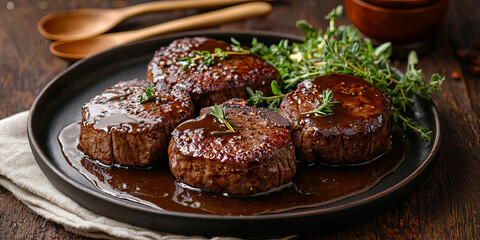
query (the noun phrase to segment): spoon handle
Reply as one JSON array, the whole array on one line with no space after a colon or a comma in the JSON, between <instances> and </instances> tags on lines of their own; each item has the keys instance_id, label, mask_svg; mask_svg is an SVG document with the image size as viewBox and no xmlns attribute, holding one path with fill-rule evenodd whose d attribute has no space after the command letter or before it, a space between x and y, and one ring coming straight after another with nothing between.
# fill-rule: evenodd
<instances>
[{"instance_id":1,"label":"spoon handle","mask_svg":"<svg viewBox=\"0 0 480 240\"><path fill-rule=\"evenodd\" d=\"M254 0L173 0L175 1L170 1L157 1L139 4L119 9L124 12L125 16L123 17L128 18L137 15L146 13L166 11L179 10L183 9L202 8L215 7L231 5L250 1Z\"/></svg>"},{"instance_id":2,"label":"spoon handle","mask_svg":"<svg viewBox=\"0 0 480 240\"><path fill-rule=\"evenodd\" d=\"M108 35L115 38L119 43L124 43L136 41L157 35L188 30L205 27L221 24L227 22L234 21L257 16L265 15L271 11L272 7L269 3L263 2L251 2L222 9L179 19L156 25L142 29L127 32L113 33Z\"/></svg>"}]
</instances>

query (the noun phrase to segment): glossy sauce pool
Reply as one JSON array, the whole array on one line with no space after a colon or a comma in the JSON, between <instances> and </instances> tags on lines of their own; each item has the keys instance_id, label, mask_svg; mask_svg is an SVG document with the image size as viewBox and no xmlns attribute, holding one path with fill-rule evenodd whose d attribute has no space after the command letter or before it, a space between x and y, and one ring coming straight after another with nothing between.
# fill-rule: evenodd
<instances>
[{"instance_id":1,"label":"glossy sauce pool","mask_svg":"<svg viewBox=\"0 0 480 240\"><path fill-rule=\"evenodd\" d=\"M391 143L387 151L367 164L355 166L331 166L308 164L298 164L297 172L292 182L270 192L247 197L243 196L230 196L223 194L204 191L191 187L176 180L172 175L166 161L162 164L154 166L148 169L111 167L100 164L87 158L77 147L80 130L80 123L78 122L65 127L58 136L64 154L68 162L99 189L108 194L159 209L182 212L222 215L254 215L272 212L280 212L298 208L312 207L327 204L368 190L397 169L405 159L408 147L408 142L405 134L398 126L394 125L391 132Z\"/></svg>"}]
</instances>

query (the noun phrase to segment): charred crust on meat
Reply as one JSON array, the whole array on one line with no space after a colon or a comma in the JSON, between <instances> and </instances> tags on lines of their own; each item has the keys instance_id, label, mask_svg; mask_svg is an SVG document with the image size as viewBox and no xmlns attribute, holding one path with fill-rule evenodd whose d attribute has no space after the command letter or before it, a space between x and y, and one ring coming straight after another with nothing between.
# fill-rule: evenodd
<instances>
[{"instance_id":1,"label":"charred crust on meat","mask_svg":"<svg viewBox=\"0 0 480 240\"><path fill-rule=\"evenodd\" d=\"M287 120L275 113L267 109L259 109L247 106L243 99L232 99L220 105L226 109L227 117L236 127L238 132L224 135L211 135L205 133L220 126L208 114L209 108L202 109L199 117L185 122L177 127L172 134L168 151L171 171L174 176L181 181L193 186L215 191L241 195L249 195L263 192L289 182L295 174L296 166L295 149L291 137L290 126Z\"/></svg>"},{"instance_id":2,"label":"charred crust on meat","mask_svg":"<svg viewBox=\"0 0 480 240\"><path fill-rule=\"evenodd\" d=\"M391 99L389 95L363 79L347 75L332 74L305 81L297 86L297 90L286 95L281 104L279 113L290 121L292 128L292 134L297 150L297 158L301 161L334 164L360 163L365 162L379 154L388 146L390 140L391 110ZM314 114L302 114L318 107L318 97L327 88L333 91L333 99L341 102L332 106L333 114L328 116L318 116Z\"/></svg>"},{"instance_id":3,"label":"charred crust on meat","mask_svg":"<svg viewBox=\"0 0 480 240\"><path fill-rule=\"evenodd\" d=\"M261 58L253 54L229 55L227 59L222 60L218 60L211 66L207 68L199 69L195 67L189 67L184 70L184 63L178 60L187 57L194 57L193 51L203 51L214 52L216 47L226 51L232 51L231 47L227 42L201 37L187 38L175 40L169 45L164 47L157 51L147 67L147 80L154 82L157 88L161 88L168 89L174 86L181 88L190 93L196 109L221 103L235 97L244 98L248 97L246 90L247 87L262 91L267 96L272 94L270 84L274 80L278 80L279 76L277 70Z\"/></svg>"},{"instance_id":4,"label":"charred crust on meat","mask_svg":"<svg viewBox=\"0 0 480 240\"><path fill-rule=\"evenodd\" d=\"M141 104L136 97L143 93L153 83L142 80L133 80L119 83L106 89L103 93L96 96L85 104L82 109L82 121L78 147L92 159L98 160L106 165L117 164L127 166L145 166L150 165L165 157L171 133L176 125L192 116L194 112L193 105L187 92L176 89L164 94L172 99L162 104L151 102Z\"/></svg>"}]
</instances>

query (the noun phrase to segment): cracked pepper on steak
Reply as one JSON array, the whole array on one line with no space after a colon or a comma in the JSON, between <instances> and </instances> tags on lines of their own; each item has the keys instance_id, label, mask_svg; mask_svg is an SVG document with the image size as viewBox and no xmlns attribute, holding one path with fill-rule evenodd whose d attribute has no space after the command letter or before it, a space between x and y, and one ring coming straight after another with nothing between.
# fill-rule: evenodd
<instances>
[{"instance_id":1,"label":"cracked pepper on steak","mask_svg":"<svg viewBox=\"0 0 480 240\"><path fill-rule=\"evenodd\" d=\"M196 110L219 103L219 104L233 98L249 98L245 88L250 87L255 90L260 90L267 96L272 94L270 85L273 80L278 80L279 76L277 70L261 58L253 54L228 55L226 59L222 60L215 58L214 64L207 68L198 69L198 67L192 65L184 69L184 62L178 60L185 57L195 57L194 51L207 51L211 53L215 53L215 48L219 48L225 51L233 51L231 46L226 42L203 37L196 37L194 38L186 38L174 40L170 45L163 47L155 53L147 68L147 80L154 82L158 88L167 89L175 85L184 89L189 93L195 105Z\"/></svg>"},{"instance_id":2,"label":"cracked pepper on steak","mask_svg":"<svg viewBox=\"0 0 480 240\"><path fill-rule=\"evenodd\" d=\"M317 77L312 80L306 80L297 86L296 91L287 94L281 104L279 114L287 118L292 126L292 135L296 148L297 156L300 161L313 162L319 162L331 164L342 164L363 163L383 152L390 142L391 108L391 99L389 95L363 79L347 75L333 74ZM341 101L332 107L333 114L326 116L319 116L315 113L305 114L307 112L317 109L320 105L319 99L326 88L333 90L333 101Z\"/></svg>"},{"instance_id":3,"label":"cracked pepper on steak","mask_svg":"<svg viewBox=\"0 0 480 240\"><path fill-rule=\"evenodd\" d=\"M147 166L166 156L170 135L174 128L183 121L192 117L194 112L193 105L187 92L175 89L169 92L156 92L169 98L163 103L148 102L141 104L136 97L142 94L153 83L143 80L130 80L132 81L121 82L109 88L86 103L83 107L81 129L78 147L91 158L109 165L115 163L126 166Z\"/></svg>"},{"instance_id":4,"label":"cracked pepper on steak","mask_svg":"<svg viewBox=\"0 0 480 240\"><path fill-rule=\"evenodd\" d=\"M295 148L292 142L289 122L276 113L267 109L246 106L246 102L242 99L233 99L220 105L226 108L226 118L236 129L236 133L215 133L215 131L225 131L226 129L218 119L210 115L210 108L203 108L200 116L194 119L186 121L178 126L173 132L168 150L171 172L179 180L192 186L215 191L241 195L250 195L266 191L289 182L295 174L296 166Z\"/></svg>"}]
</instances>

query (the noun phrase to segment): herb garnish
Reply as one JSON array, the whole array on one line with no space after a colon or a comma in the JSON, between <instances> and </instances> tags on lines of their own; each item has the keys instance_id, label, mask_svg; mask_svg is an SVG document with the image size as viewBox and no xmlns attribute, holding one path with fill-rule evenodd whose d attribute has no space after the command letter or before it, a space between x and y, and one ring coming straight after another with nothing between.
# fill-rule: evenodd
<instances>
[{"instance_id":1,"label":"herb garnish","mask_svg":"<svg viewBox=\"0 0 480 240\"><path fill-rule=\"evenodd\" d=\"M142 104L148 102L164 103L168 101L169 100L175 100L173 99L175 98L161 95L156 95L155 92L156 91L155 87L148 87L145 92L145 93L142 94L137 96L137 100Z\"/></svg>"},{"instance_id":2,"label":"herb garnish","mask_svg":"<svg viewBox=\"0 0 480 240\"><path fill-rule=\"evenodd\" d=\"M333 112L331 108L334 104L339 103L341 102L339 101L332 101L333 99L332 91L329 89L325 89L327 90L323 90L322 95L322 99L318 99L318 100L321 104L320 107L314 110L307 112L301 113L304 114L309 114L314 113L319 115L326 116L332 114Z\"/></svg>"},{"instance_id":3,"label":"herb garnish","mask_svg":"<svg viewBox=\"0 0 480 240\"><path fill-rule=\"evenodd\" d=\"M211 112L209 113L207 113L207 115L211 115L215 117L221 121L228 129L227 131L214 131L209 133L212 134L230 133L234 133L236 132L233 125L227 121L226 116L226 109L221 107L217 104L213 105L215 106L209 107L209 108Z\"/></svg>"},{"instance_id":4,"label":"herb garnish","mask_svg":"<svg viewBox=\"0 0 480 240\"><path fill-rule=\"evenodd\" d=\"M249 87L246 88L247 93L250 95L250 98L246 101L250 104L254 106L261 106L268 105L270 109L277 108L275 107L279 106L282 100L285 95L281 91L281 89L277 81L272 81L271 83L272 93L275 95L273 96L266 97L262 96L264 95L262 91L256 90L255 92Z\"/></svg>"},{"instance_id":5,"label":"herb garnish","mask_svg":"<svg viewBox=\"0 0 480 240\"><path fill-rule=\"evenodd\" d=\"M260 56L274 66L280 74L280 80L281 92L286 93L294 90L299 83L306 79L329 74L348 74L362 78L388 93L392 98L392 104L393 118L395 122L401 122L403 127L419 133L423 140L429 141L431 133L429 129L422 127L410 118L403 115L415 102L416 95L430 100L434 92L439 94L444 78L437 74L433 74L427 82L421 75L421 70L414 69L418 61L415 51L409 54L407 71L403 74L390 66L391 43L385 43L375 48L369 39L362 40L358 35L358 30L350 26L335 26L335 19L343 14L343 6L338 6L329 13L325 18L331 22L325 33L320 30L316 31L312 26L305 21L297 21L296 26L307 35L301 43L291 42L285 39L276 44L268 46L253 39L249 51ZM267 106L276 112L281 102L280 98L275 98L275 101L256 93L251 93L251 98L247 101L255 107ZM234 48L240 47L238 41L232 41ZM274 94L280 96L284 94Z\"/></svg>"},{"instance_id":6,"label":"herb garnish","mask_svg":"<svg viewBox=\"0 0 480 240\"><path fill-rule=\"evenodd\" d=\"M223 50L219 48L215 48L214 53L213 53L206 51L193 51L194 55L197 55L194 57L186 57L178 59L178 61L185 62L183 69L185 69L189 67L190 66L196 66L200 69L213 65L215 58L219 58L220 60L224 60L230 55L238 55L247 54L250 52L244 51L223 51Z\"/></svg>"}]
</instances>

